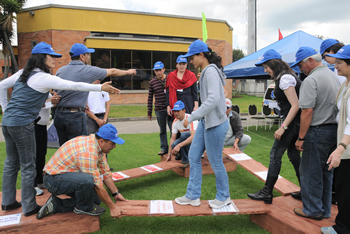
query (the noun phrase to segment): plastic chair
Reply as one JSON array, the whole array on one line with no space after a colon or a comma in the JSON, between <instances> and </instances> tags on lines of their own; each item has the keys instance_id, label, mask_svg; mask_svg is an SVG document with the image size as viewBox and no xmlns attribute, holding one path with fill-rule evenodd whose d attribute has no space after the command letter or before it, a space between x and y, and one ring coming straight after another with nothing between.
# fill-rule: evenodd
<instances>
[{"instance_id":1,"label":"plastic chair","mask_svg":"<svg viewBox=\"0 0 350 234\"><path fill-rule=\"evenodd\" d=\"M257 130L259 122L262 121L264 124L265 120L265 117L263 116L256 116L257 114L257 108L254 104L250 104L252 105L249 105L248 109L248 113L250 117L249 122L248 120L248 125L249 127L251 119L256 121L256 130ZM247 128L248 131L248 126ZM266 126L265 127L266 129Z\"/></svg>"},{"instance_id":2,"label":"plastic chair","mask_svg":"<svg viewBox=\"0 0 350 234\"><path fill-rule=\"evenodd\" d=\"M233 112L234 111L240 116L241 122L244 121L248 122L247 121L247 118L241 118L240 111L240 107L237 105L233 105L232 108ZM248 129L248 125L247 123L247 127Z\"/></svg>"}]
</instances>

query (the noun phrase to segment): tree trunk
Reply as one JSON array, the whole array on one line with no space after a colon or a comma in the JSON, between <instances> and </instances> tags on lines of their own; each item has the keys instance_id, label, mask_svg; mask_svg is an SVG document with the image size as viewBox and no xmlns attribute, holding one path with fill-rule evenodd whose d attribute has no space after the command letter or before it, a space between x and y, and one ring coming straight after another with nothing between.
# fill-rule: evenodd
<instances>
[{"instance_id":1,"label":"tree trunk","mask_svg":"<svg viewBox=\"0 0 350 234\"><path fill-rule=\"evenodd\" d=\"M7 46L10 53L11 59L11 63L13 67L15 72L19 71L18 70L18 65L16 60L14 54L12 47L8 38L7 32L4 30L3 29L4 40L5 38L6 46Z\"/></svg>"}]
</instances>

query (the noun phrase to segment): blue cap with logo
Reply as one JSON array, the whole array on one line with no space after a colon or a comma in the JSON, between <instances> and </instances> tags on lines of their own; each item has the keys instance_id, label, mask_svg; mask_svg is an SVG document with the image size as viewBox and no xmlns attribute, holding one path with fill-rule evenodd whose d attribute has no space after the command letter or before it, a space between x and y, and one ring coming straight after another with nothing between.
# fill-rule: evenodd
<instances>
[{"instance_id":1,"label":"blue cap with logo","mask_svg":"<svg viewBox=\"0 0 350 234\"><path fill-rule=\"evenodd\" d=\"M48 44L44 42L40 42L33 48L31 53L32 55L37 54L44 54L53 55L53 56L58 58L62 57L62 55L54 52L53 48Z\"/></svg>"},{"instance_id":2,"label":"blue cap with logo","mask_svg":"<svg viewBox=\"0 0 350 234\"><path fill-rule=\"evenodd\" d=\"M79 56L81 54L89 53L93 53L96 51L93 49L88 48L84 45L79 43L75 43L71 48L70 52L72 53L71 57Z\"/></svg>"},{"instance_id":3,"label":"blue cap with logo","mask_svg":"<svg viewBox=\"0 0 350 234\"><path fill-rule=\"evenodd\" d=\"M347 46L343 46L341 49L340 48L336 54L328 54L325 56L332 57L342 59L350 59L350 45L345 45Z\"/></svg>"},{"instance_id":4,"label":"blue cap with logo","mask_svg":"<svg viewBox=\"0 0 350 234\"><path fill-rule=\"evenodd\" d=\"M185 106L183 102L179 100L180 101L178 101L174 104L174 108L171 110L175 111L179 111L180 110L185 109Z\"/></svg>"},{"instance_id":5,"label":"blue cap with logo","mask_svg":"<svg viewBox=\"0 0 350 234\"><path fill-rule=\"evenodd\" d=\"M298 65L298 63L299 63L304 59L313 55L317 54L317 50L310 47L300 47L295 56L296 56L296 62L291 65L290 67L294 67Z\"/></svg>"},{"instance_id":6,"label":"blue cap with logo","mask_svg":"<svg viewBox=\"0 0 350 234\"><path fill-rule=\"evenodd\" d=\"M273 49L269 49L271 50L268 50L264 53L262 57L260 57L261 61L255 64L255 66L262 66L262 64L270 60L275 59L281 59L281 55L275 50Z\"/></svg>"},{"instance_id":7,"label":"blue cap with logo","mask_svg":"<svg viewBox=\"0 0 350 234\"><path fill-rule=\"evenodd\" d=\"M154 65L153 71L154 70L158 70L164 68L164 64L160 61L157 61Z\"/></svg>"},{"instance_id":8,"label":"blue cap with logo","mask_svg":"<svg viewBox=\"0 0 350 234\"><path fill-rule=\"evenodd\" d=\"M189 46L187 54L184 55L184 57L189 57L193 55L205 52L210 52L206 43L200 40L196 40Z\"/></svg>"},{"instance_id":9,"label":"blue cap with logo","mask_svg":"<svg viewBox=\"0 0 350 234\"><path fill-rule=\"evenodd\" d=\"M187 63L187 59L188 58L184 57L184 55L179 55L177 58L176 63Z\"/></svg>"},{"instance_id":10,"label":"blue cap with logo","mask_svg":"<svg viewBox=\"0 0 350 234\"><path fill-rule=\"evenodd\" d=\"M335 39L327 39L323 41L320 47L320 53L322 56L324 52L330 47L334 45L339 43L339 41Z\"/></svg>"},{"instance_id":11,"label":"blue cap with logo","mask_svg":"<svg viewBox=\"0 0 350 234\"><path fill-rule=\"evenodd\" d=\"M125 140L121 139L118 135L117 129L111 124L106 124L99 128L99 129L97 133L95 134L97 135L103 139L109 140L115 143L120 145L125 143Z\"/></svg>"}]
</instances>

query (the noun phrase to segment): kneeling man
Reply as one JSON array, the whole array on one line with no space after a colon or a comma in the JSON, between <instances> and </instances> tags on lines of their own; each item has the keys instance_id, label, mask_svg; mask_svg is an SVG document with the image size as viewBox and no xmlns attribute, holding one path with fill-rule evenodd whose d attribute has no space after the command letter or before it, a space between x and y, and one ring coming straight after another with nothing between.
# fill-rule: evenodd
<instances>
[{"instance_id":1,"label":"kneeling man","mask_svg":"<svg viewBox=\"0 0 350 234\"><path fill-rule=\"evenodd\" d=\"M194 136L198 123L198 121L194 121L189 124L186 128L183 125L183 121L191 115L184 112L186 111L184 103L182 101L178 101L174 104L174 108L172 110L175 116L175 120L173 121L172 128L172 133L170 141L170 144L167 161L171 161L171 154L176 155L180 152L182 159L182 164L184 164L183 168L188 167L189 165L188 154L192 140ZM180 138L176 139L178 132L182 133L181 134Z\"/></svg>"},{"instance_id":2,"label":"kneeling man","mask_svg":"<svg viewBox=\"0 0 350 234\"><path fill-rule=\"evenodd\" d=\"M59 213L69 212L73 211L77 214L86 214L96 216L104 213L105 209L99 206L101 200L109 207L111 217L120 219L122 210L113 202L103 185L103 182L110 191L115 201L120 200L125 201L126 199L120 194L111 177L111 173L106 158L105 154L109 153L117 144L122 144L126 141L118 137L117 129L112 124L106 124L99 129L97 133L89 136L80 136L68 141L58 149L46 165L44 169L44 183L48 191L52 194L45 204L40 210L37 215L37 219L41 219L52 214ZM57 195L65 194L71 198L66 199L57 198Z\"/></svg>"}]
</instances>

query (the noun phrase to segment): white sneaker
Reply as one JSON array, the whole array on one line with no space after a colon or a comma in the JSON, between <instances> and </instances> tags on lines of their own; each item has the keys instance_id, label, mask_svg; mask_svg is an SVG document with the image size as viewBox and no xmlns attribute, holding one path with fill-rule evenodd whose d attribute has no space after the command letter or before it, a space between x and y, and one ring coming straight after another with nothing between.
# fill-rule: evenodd
<instances>
[{"instance_id":1,"label":"white sneaker","mask_svg":"<svg viewBox=\"0 0 350 234\"><path fill-rule=\"evenodd\" d=\"M44 191L38 187L35 187L36 192L36 196L40 196L44 194Z\"/></svg>"},{"instance_id":2,"label":"white sneaker","mask_svg":"<svg viewBox=\"0 0 350 234\"><path fill-rule=\"evenodd\" d=\"M37 187L41 189L45 189L46 188L44 184L44 183L40 184L37 184Z\"/></svg>"},{"instance_id":3,"label":"white sneaker","mask_svg":"<svg viewBox=\"0 0 350 234\"><path fill-rule=\"evenodd\" d=\"M232 203L232 199L231 201L230 197L228 198L224 201L220 201L216 199L213 201L209 203L209 206L212 208L219 209L223 207Z\"/></svg>"},{"instance_id":4,"label":"white sneaker","mask_svg":"<svg viewBox=\"0 0 350 234\"><path fill-rule=\"evenodd\" d=\"M175 202L180 205L187 205L196 206L200 206L201 203L199 198L195 200L188 199L187 197L183 196L184 197L179 197L175 199Z\"/></svg>"}]
</instances>

